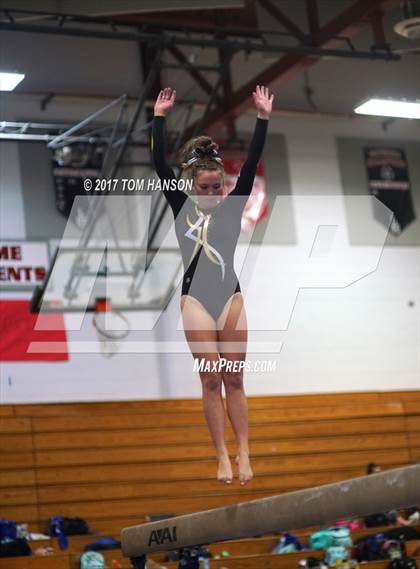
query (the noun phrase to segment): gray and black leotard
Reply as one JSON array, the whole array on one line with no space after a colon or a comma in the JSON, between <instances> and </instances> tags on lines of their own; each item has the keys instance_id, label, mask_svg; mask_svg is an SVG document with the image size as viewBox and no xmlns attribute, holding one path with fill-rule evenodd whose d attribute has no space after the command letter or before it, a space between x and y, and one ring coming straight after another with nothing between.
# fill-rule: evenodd
<instances>
[{"instance_id":1,"label":"gray and black leotard","mask_svg":"<svg viewBox=\"0 0 420 569\"><path fill-rule=\"evenodd\" d=\"M247 157L241 169L235 188L216 206L204 209L199 207L187 193L178 189L162 189L165 197L169 203L175 219L175 229L183 260L184 270L182 285L182 293L195 297L207 310L215 320L219 317L228 299L236 292L240 292L239 282L234 270L234 254L241 230L241 219L243 210L252 189L257 166L262 154L266 136L268 120L257 118L255 129L249 148ZM153 120L152 141L152 154L156 173L161 180L177 179L166 160L164 141L164 124L165 120L163 116L155 116Z\"/></svg>"}]
</instances>

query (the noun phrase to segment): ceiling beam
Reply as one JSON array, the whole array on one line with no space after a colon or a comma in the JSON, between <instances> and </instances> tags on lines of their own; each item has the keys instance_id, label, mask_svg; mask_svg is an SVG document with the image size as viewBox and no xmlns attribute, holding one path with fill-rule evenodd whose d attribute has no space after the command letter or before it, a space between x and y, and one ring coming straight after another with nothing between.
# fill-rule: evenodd
<instances>
[{"instance_id":1,"label":"ceiling beam","mask_svg":"<svg viewBox=\"0 0 420 569\"><path fill-rule=\"evenodd\" d=\"M113 22L101 22L107 29L89 29L84 26L78 27L66 25L55 19L47 25L0 20L0 30L50 34L55 35L65 35L75 37L86 37L117 40L150 42L165 49L174 45L204 48L223 48L234 52L243 51L248 54L254 52L277 53L287 53L295 55L319 57L326 56L336 57L389 60L391 59L398 60L400 56L387 51L377 52L345 49L324 49L315 45L303 44L293 45L287 44L283 45L266 41L261 37L266 33L262 29L259 34L245 35L226 28L216 28L200 37L190 29L180 29L179 33L167 34L164 29L155 29L151 31L119 31L118 26ZM225 40L216 38L219 33L228 36ZM237 39L230 38L234 35ZM278 31L278 35L283 33Z\"/></svg>"},{"instance_id":2,"label":"ceiling beam","mask_svg":"<svg viewBox=\"0 0 420 569\"><path fill-rule=\"evenodd\" d=\"M210 133L218 129L225 121L228 116L238 116L253 104L251 94L257 84L266 85L272 89L284 84L318 61L320 57L313 55L294 55L290 54L284 56L245 84L233 94L230 109L219 108L210 113L205 122L203 129ZM349 38L355 35L370 23L369 15L375 10L387 10L399 6L399 0L357 0L350 6L324 25L314 37L314 46L321 48L333 48L344 41L337 36L345 36ZM195 125L191 125L185 132L185 138L188 138Z\"/></svg>"},{"instance_id":3,"label":"ceiling beam","mask_svg":"<svg viewBox=\"0 0 420 569\"><path fill-rule=\"evenodd\" d=\"M308 39L307 35L282 11L276 5L272 4L271 0L259 0L259 4L276 20L288 31L294 36L302 43L307 43Z\"/></svg>"},{"instance_id":4,"label":"ceiling beam","mask_svg":"<svg viewBox=\"0 0 420 569\"><path fill-rule=\"evenodd\" d=\"M382 10L376 10L371 14L370 19L374 41L374 49L387 49L389 46L386 41L386 37L385 33L383 20L384 14Z\"/></svg>"},{"instance_id":5,"label":"ceiling beam","mask_svg":"<svg viewBox=\"0 0 420 569\"><path fill-rule=\"evenodd\" d=\"M306 0L306 4L307 14L309 29L311 36L314 37L318 32L319 34L320 26L318 7L317 0Z\"/></svg>"}]
</instances>

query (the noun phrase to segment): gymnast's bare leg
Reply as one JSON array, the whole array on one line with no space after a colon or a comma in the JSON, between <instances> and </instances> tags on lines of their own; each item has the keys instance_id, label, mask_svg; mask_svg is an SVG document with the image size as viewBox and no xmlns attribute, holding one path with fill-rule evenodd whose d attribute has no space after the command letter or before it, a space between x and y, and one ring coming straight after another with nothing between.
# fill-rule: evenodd
<instances>
[{"instance_id":1,"label":"gymnast's bare leg","mask_svg":"<svg viewBox=\"0 0 420 569\"><path fill-rule=\"evenodd\" d=\"M226 359L228 363L222 374L225 390L228 416L235 434L238 449L236 460L238 467L238 475L240 483L244 485L252 479L253 475L249 457L247 401L243 381L243 367L239 364L245 360L247 345L247 325L245 309L242 294L238 291L229 299L217 321L218 348L221 357Z\"/></svg>"},{"instance_id":2,"label":"gymnast's bare leg","mask_svg":"<svg viewBox=\"0 0 420 569\"><path fill-rule=\"evenodd\" d=\"M229 456L225 440L225 411L222 396L222 374L216 370L208 372L200 372L202 387L203 407L206 420L215 449L218 462L217 480L228 484L232 483L233 475ZM204 358L212 363L219 361L219 356L217 344L217 333L215 321L198 300L189 295L181 295L181 309L184 329L186 338L194 358Z\"/></svg>"}]
</instances>

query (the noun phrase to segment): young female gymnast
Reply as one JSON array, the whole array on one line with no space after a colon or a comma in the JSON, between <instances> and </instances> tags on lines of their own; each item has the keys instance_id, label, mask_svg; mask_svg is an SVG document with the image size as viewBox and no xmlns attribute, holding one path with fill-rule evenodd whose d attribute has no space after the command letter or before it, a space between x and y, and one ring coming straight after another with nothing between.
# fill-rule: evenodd
<instances>
[{"instance_id":1,"label":"young female gymnast","mask_svg":"<svg viewBox=\"0 0 420 569\"><path fill-rule=\"evenodd\" d=\"M234 254L241 229L241 216L253 185L257 165L261 157L274 96L269 94L268 88L258 85L253 93L254 104L258 113L254 132L247 156L234 189L228 195L224 195L224 169L217 145L209 136L199 136L188 141L181 151L182 168L193 179L193 190L190 195L183 191L169 188L162 190L175 217L175 229L184 264L181 301L182 318L186 338L194 358L208 362L210 368L200 372L202 387L204 413L217 456L218 464L217 480L230 484L233 476L224 433L224 408L221 388L224 383L228 416L234 431L238 449L236 458L239 480L242 485L253 478L249 457L247 404L243 382L243 369L239 364L245 360L247 345L247 326L244 304L238 280L234 270ZM174 173L165 160L164 129L165 116L175 103L176 91L168 87L160 91L155 104L152 134L152 153L156 172L161 181L177 179ZM221 372L217 366L220 357L229 362Z\"/></svg>"}]
</instances>

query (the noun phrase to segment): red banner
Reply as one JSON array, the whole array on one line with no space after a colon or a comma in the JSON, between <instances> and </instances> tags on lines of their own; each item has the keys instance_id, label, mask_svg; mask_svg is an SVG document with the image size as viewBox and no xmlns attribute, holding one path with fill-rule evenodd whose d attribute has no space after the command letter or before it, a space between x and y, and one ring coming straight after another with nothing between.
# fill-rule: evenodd
<instances>
[{"instance_id":1,"label":"red banner","mask_svg":"<svg viewBox=\"0 0 420 569\"><path fill-rule=\"evenodd\" d=\"M0 300L0 361L65 361L69 359L67 351L62 350L67 341L63 314L34 314L29 311L29 301L15 300ZM29 353L28 348L31 342L52 342L51 353ZM42 319L42 330L34 330L38 318ZM54 346L57 341L61 352L54 352Z\"/></svg>"}]
</instances>

